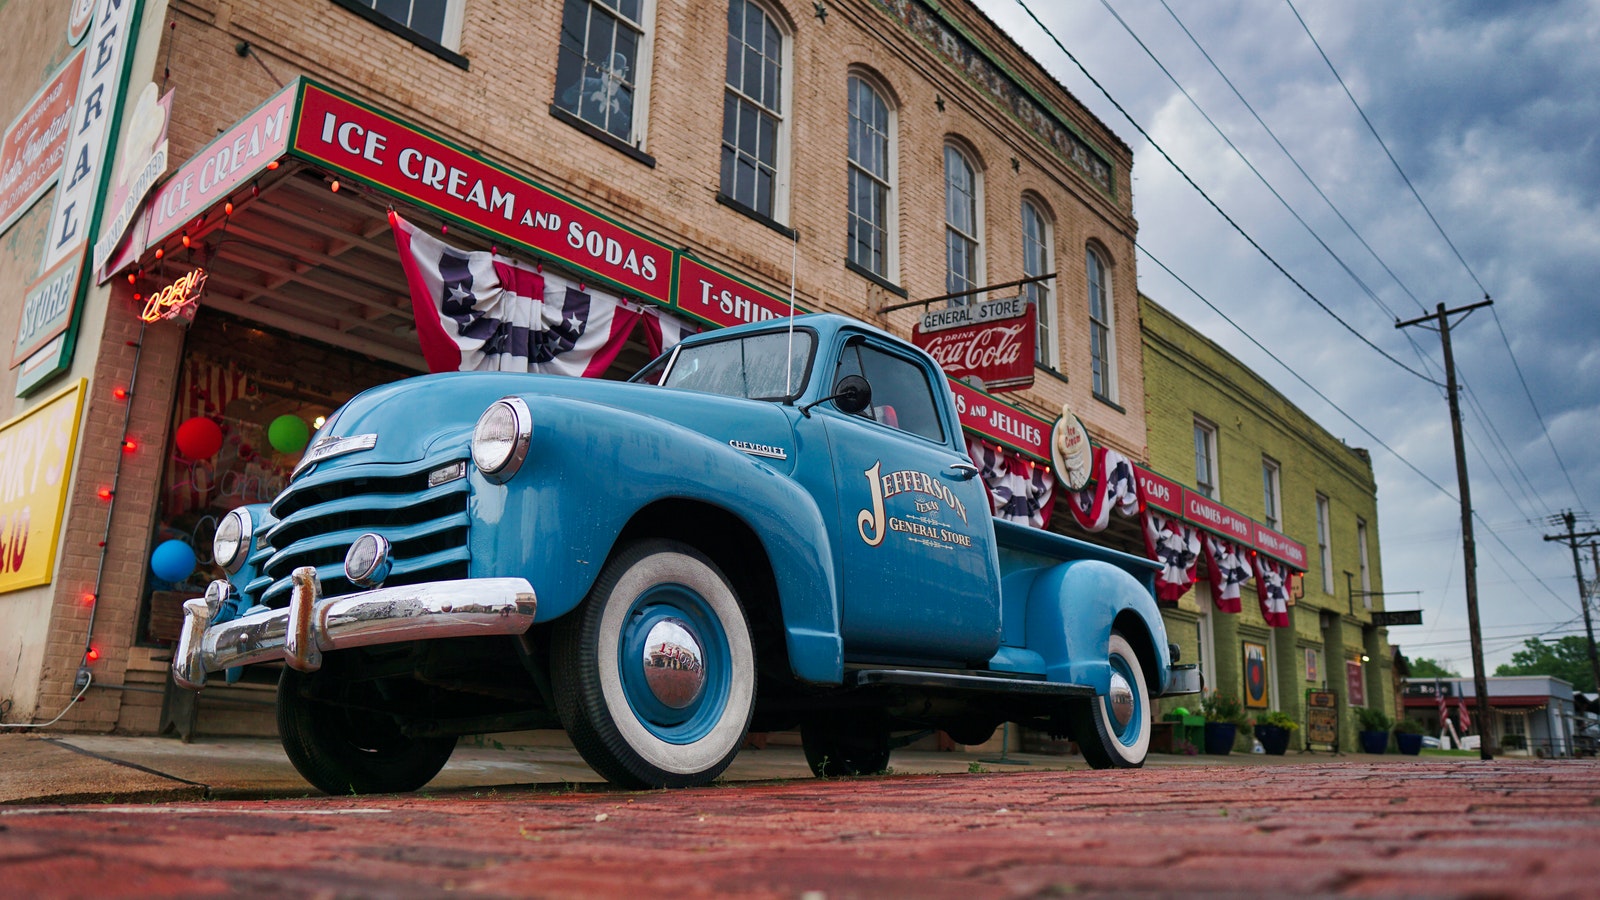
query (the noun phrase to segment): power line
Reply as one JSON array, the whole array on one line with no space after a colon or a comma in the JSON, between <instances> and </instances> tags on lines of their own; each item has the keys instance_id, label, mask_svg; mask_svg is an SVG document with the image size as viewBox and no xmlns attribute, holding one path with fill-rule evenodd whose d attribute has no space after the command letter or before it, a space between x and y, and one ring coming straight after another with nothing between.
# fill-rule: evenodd
<instances>
[{"instance_id":1,"label":"power line","mask_svg":"<svg viewBox=\"0 0 1600 900\"><path fill-rule=\"evenodd\" d=\"M1494 319L1525 394L1555 458L1569 486L1573 492L1576 504L1582 506L1583 500L1566 466L1555 446L1553 439L1524 376L1523 372L1512 350L1511 344L1498 314L1492 309Z\"/></svg>"},{"instance_id":2,"label":"power line","mask_svg":"<svg viewBox=\"0 0 1600 900\"><path fill-rule=\"evenodd\" d=\"M1404 371L1430 384L1439 384L1425 374L1410 367L1377 345L1338 315L1294 276L1217 204L1132 116L1063 44L1055 35L1033 12L1024 0L1015 0L1021 8L1080 71L1146 140L1201 197L1220 216L1254 249L1310 300L1364 344Z\"/></svg>"},{"instance_id":3,"label":"power line","mask_svg":"<svg viewBox=\"0 0 1600 900\"><path fill-rule=\"evenodd\" d=\"M1291 0L1285 1L1335 78L1409 189L1452 251L1482 292L1485 299L1491 298L1489 292L1464 258L1415 187L1365 112L1355 98Z\"/></svg>"}]
</instances>

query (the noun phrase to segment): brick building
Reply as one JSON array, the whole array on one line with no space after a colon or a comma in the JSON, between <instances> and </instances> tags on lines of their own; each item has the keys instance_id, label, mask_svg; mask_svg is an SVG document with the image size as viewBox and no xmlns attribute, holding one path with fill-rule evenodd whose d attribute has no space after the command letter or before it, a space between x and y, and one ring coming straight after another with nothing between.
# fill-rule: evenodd
<instances>
[{"instance_id":1,"label":"brick building","mask_svg":"<svg viewBox=\"0 0 1600 900\"><path fill-rule=\"evenodd\" d=\"M1149 298L1141 297L1140 318L1143 343L1150 468L1236 514L1258 534L1276 530L1301 547L1284 555L1300 558L1283 628L1269 626L1253 584L1245 584L1238 614L1220 612L1206 572L1192 590L1164 611L1169 637L1180 645L1184 658L1201 661L1205 684L1250 699L1252 655L1257 672L1257 707L1245 713L1280 709L1302 724L1294 745L1306 742L1308 691L1331 692L1337 703L1339 748L1357 748L1355 707L1371 706L1394 717L1394 679L1385 628L1373 627L1372 612L1383 610L1375 483L1367 451L1349 446L1325 430L1253 371ZM1258 545L1251 553L1268 553Z\"/></svg>"},{"instance_id":2,"label":"brick building","mask_svg":"<svg viewBox=\"0 0 1600 900\"><path fill-rule=\"evenodd\" d=\"M785 313L789 305L848 313L907 337L921 310L889 306L1054 272L1056 278L1022 288L1036 311L1040 340L1033 387L982 401L991 417L969 421L974 439L1043 469L1049 426L1068 402L1099 443L1142 459L1146 420L1134 264L1130 149L983 15L964 2L719 0L417 1L299 0L262 4L220 0L66 0L1 5L0 118L20 134L41 119L73 123L53 157L28 164L31 194L9 190L0 272L17 289L0 299L0 329L17 336L11 369L0 374L0 439L35 430L75 456L33 504L28 578L0 579L0 697L12 700L9 720L47 720L70 705L84 664L95 683L61 720L69 728L151 732L179 715L164 684L179 604L218 572L208 564L209 530L231 505L269 498L291 469L307 432L354 392L426 370L389 214L460 249L486 249L628 307L657 309L699 328ZM202 730L262 729L270 686L245 684L206 691ZM197 551L198 566L152 565L152 556L175 541ZM631 334L608 375L644 361L650 340ZM67 120L55 108L68 81L79 87Z\"/></svg>"}]
</instances>

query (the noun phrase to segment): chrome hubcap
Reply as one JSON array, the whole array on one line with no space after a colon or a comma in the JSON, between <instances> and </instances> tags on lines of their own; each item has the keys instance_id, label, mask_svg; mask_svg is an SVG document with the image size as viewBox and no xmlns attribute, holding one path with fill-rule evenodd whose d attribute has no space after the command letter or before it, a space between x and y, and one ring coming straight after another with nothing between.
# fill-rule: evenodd
<instances>
[{"instance_id":1,"label":"chrome hubcap","mask_svg":"<svg viewBox=\"0 0 1600 900\"><path fill-rule=\"evenodd\" d=\"M700 695L705 685L704 650L686 621L676 618L664 618L655 623L648 633L641 660L646 684L656 699L669 708L681 710L690 706Z\"/></svg>"},{"instance_id":2,"label":"chrome hubcap","mask_svg":"<svg viewBox=\"0 0 1600 900\"><path fill-rule=\"evenodd\" d=\"M1126 677L1113 669L1111 676L1108 703L1112 715L1117 724L1119 732L1128 725L1133 717L1136 705L1132 688Z\"/></svg>"}]
</instances>

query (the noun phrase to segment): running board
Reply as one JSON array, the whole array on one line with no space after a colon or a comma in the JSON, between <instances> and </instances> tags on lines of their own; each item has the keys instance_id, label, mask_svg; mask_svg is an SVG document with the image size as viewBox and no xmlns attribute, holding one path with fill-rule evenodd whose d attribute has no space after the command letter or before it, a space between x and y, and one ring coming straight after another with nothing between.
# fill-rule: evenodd
<instances>
[{"instance_id":1,"label":"running board","mask_svg":"<svg viewBox=\"0 0 1600 900\"><path fill-rule=\"evenodd\" d=\"M1030 679L968 675L912 670L878 669L851 670L846 673L846 684L855 687L880 686L938 690L980 694L1001 694L1067 698L1094 697L1094 688L1084 685L1048 682Z\"/></svg>"}]
</instances>

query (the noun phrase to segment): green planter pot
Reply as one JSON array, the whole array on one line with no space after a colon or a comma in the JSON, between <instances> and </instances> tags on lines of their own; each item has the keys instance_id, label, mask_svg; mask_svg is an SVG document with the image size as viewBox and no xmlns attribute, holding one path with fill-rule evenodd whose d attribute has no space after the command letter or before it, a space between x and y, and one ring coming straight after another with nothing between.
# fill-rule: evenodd
<instances>
[{"instance_id":1,"label":"green planter pot","mask_svg":"<svg viewBox=\"0 0 1600 900\"><path fill-rule=\"evenodd\" d=\"M1205 726L1205 750L1208 755L1226 755L1231 753L1237 730L1237 726L1233 723L1207 722Z\"/></svg>"},{"instance_id":2,"label":"green planter pot","mask_svg":"<svg viewBox=\"0 0 1600 900\"><path fill-rule=\"evenodd\" d=\"M1265 753L1269 755L1285 755L1290 739L1291 734L1290 730L1279 726L1267 725L1255 725L1254 730L1255 736L1261 743Z\"/></svg>"},{"instance_id":3,"label":"green planter pot","mask_svg":"<svg viewBox=\"0 0 1600 900\"><path fill-rule=\"evenodd\" d=\"M1389 733L1385 731L1359 731L1358 736L1363 752L1371 754L1384 754L1387 748Z\"/></svg>"}]
</instances>

